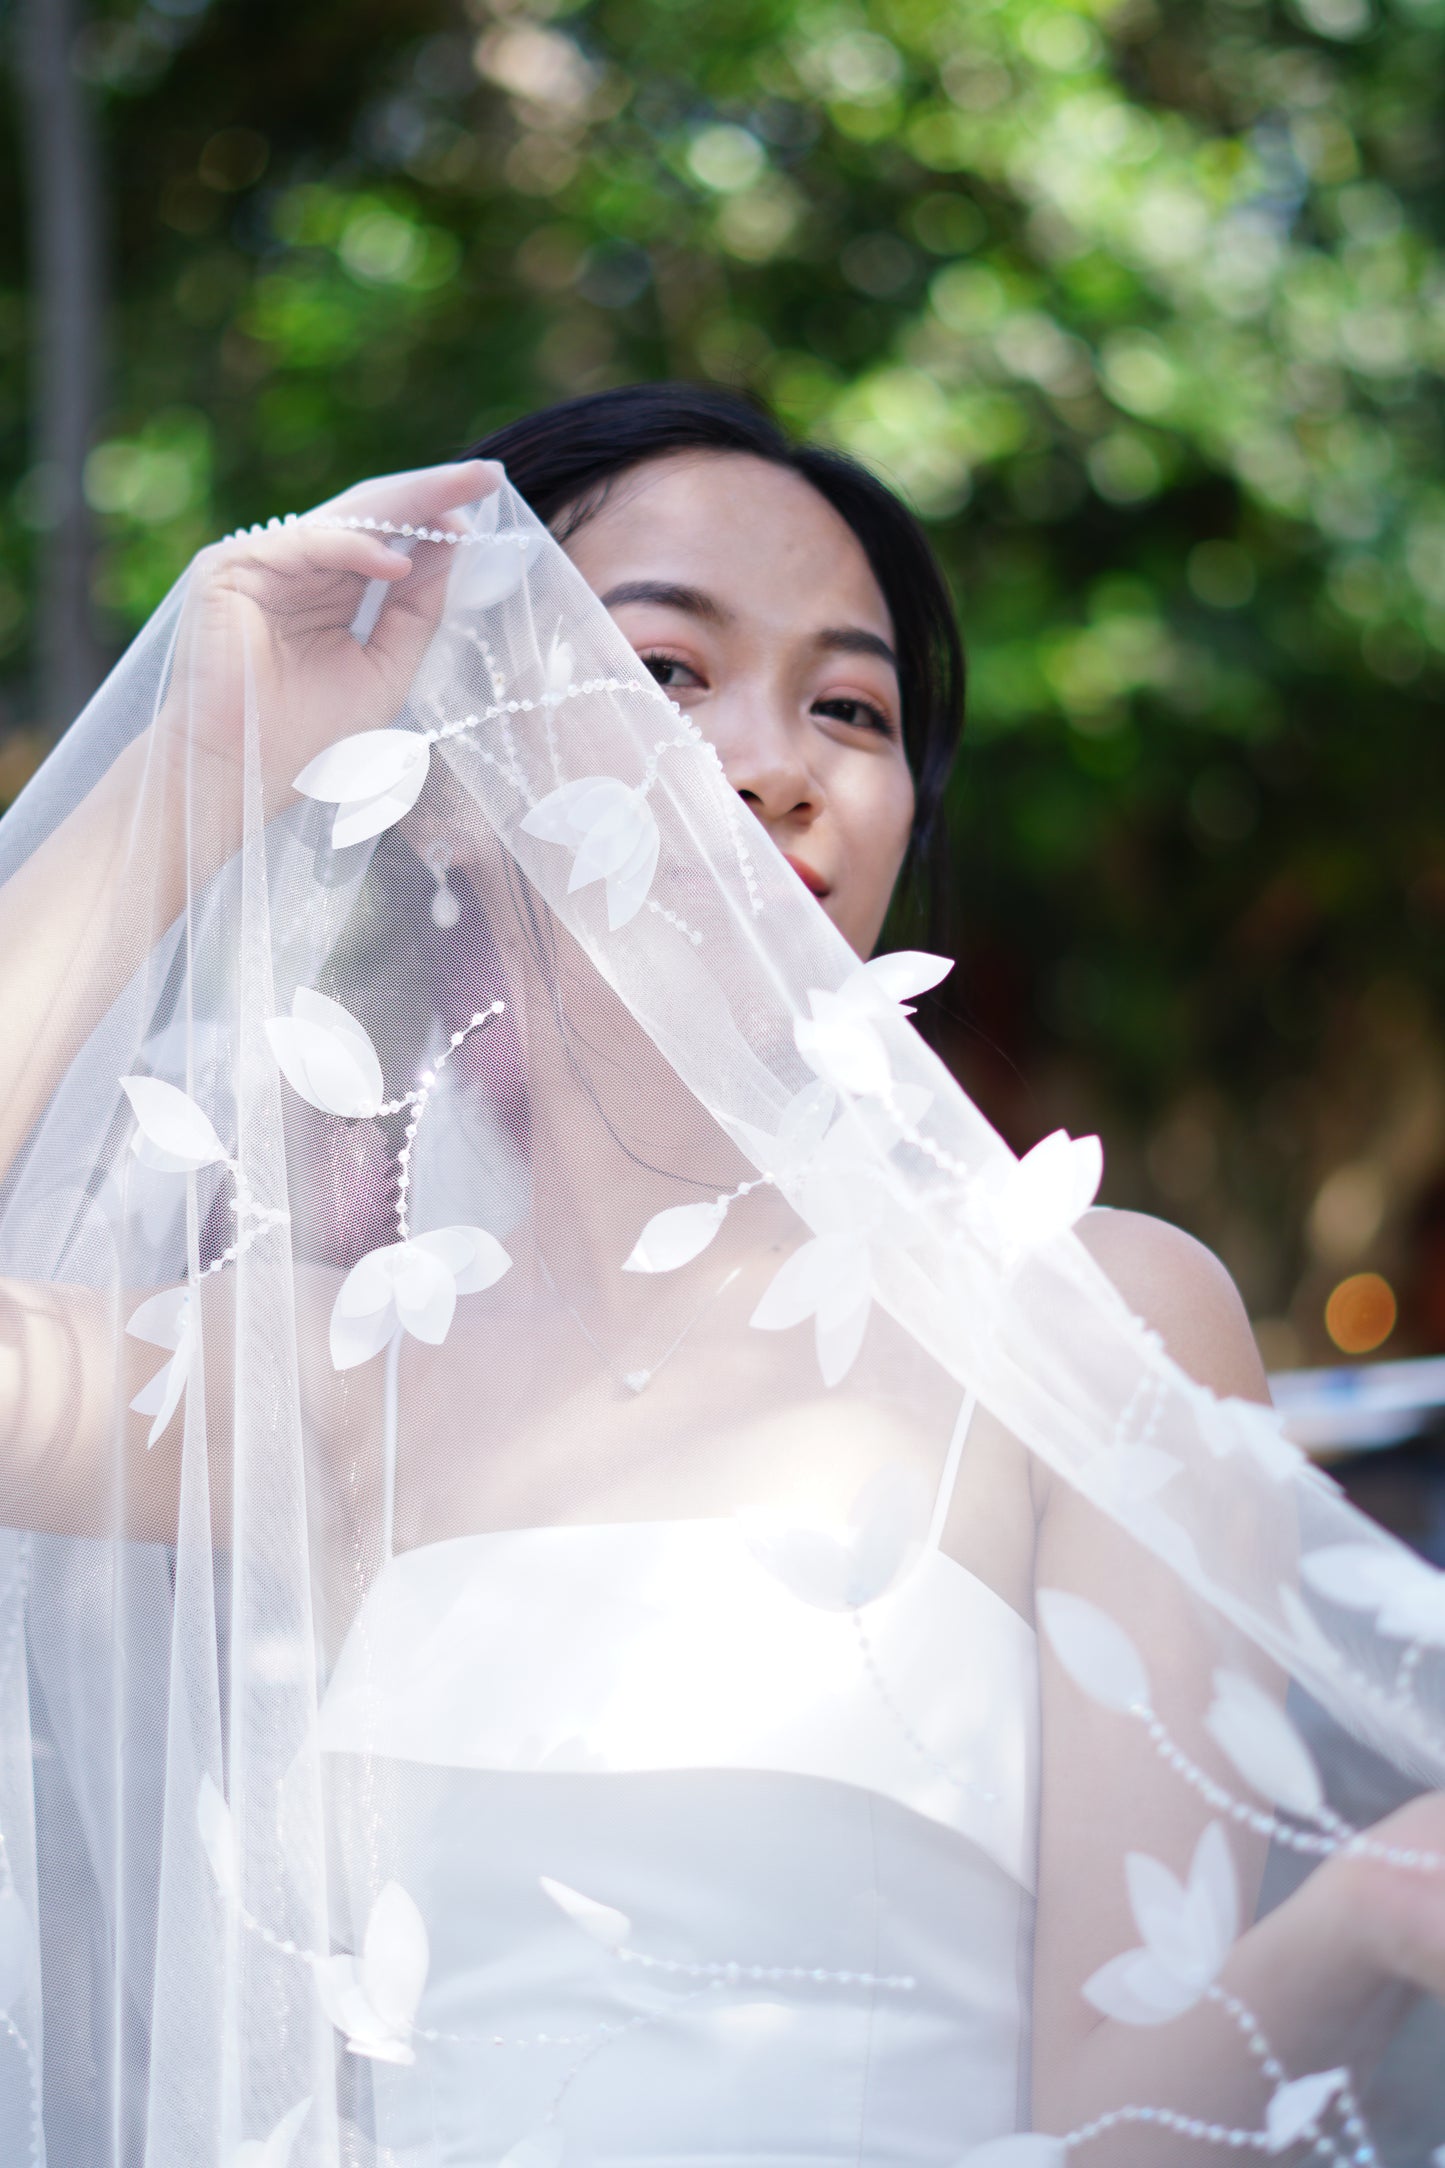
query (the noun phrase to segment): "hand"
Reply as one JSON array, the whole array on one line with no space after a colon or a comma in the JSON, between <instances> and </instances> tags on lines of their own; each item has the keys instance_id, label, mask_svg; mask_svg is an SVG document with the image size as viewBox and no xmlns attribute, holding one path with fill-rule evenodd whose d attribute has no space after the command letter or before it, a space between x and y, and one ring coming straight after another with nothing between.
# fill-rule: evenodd
<instances>
[{"instance_id":1,"label":"hand","mask_svg":"<svg viewBox=\"0 0 1445 2168\"><path fill-rule=\"evenodd\" d=\"M1330 1885L1331 1899L1347 1946L1382 1980L1399 1981L1445 1999L1445 1792L1419 1796L1369 1830L1370 1843L1417 1855L1420 1864L1404 1866L1361 1852L1342 1851L1321 1870L1320 1881Z\"/></svg>"},{"instance_id":2,"label":"hand","mask_svg":"<svg viewBox=\"0 0 1445 2168\"><path fill-rule=\"evenodd\" d=\"M248 707L253 699L267 815L286 802L295 776L316 754L340 737L390 724L441 615L454 547L420 541L410 557L376 532L311 524L310 518L215 545L199 554L192 570L158 731L173 747L205 752L240 772ZM319 507L319 514L461 531L456 509L492 493L503 477L493 462L467 461L367 481ZM364 645L350 629L370 580L392 583L374 627Z\"/></svg>"}]
</instances>

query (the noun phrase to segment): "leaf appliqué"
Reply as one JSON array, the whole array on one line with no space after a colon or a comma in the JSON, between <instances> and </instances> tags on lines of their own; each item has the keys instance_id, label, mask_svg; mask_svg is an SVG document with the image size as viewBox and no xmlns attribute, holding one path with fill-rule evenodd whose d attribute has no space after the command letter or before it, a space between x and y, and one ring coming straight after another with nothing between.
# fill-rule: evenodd
<instances>
[{"instance_id":1,"label":"leaf appliqu\u00e9","mask_svg":"<svg viewBox=\"0 0 1445 2168\"><path fill-rule=\"evenodd\" d=\"M1214 1673L1215 1698L1205 1718L1206 1729L1237 1770L1259 1794L1289 1812L1310 1819L1318 1819L1325 1804L1322 1781L1312 1753L1294 1724L1277 1702L1246 1674L1221 1669Z\"/></svg>"},{"instance_id":2,"label":"leaf appliqu\u00e9","mask_svg":"<svg viewBox=\"0 0 1445 2168\"><path fill-rule=\"evenodd\" d=\"M1096 1135L1073 1139L1062 1129L1044 1138L1017 1162L992 1164L974 1183L971 1198L976 1224L983 1239L1012 1262L1068 1233L1092 1204L1103 1175L1102 1145Z\"/></svg>"},{"instance_id":3,"label":"leaf appliqu\u00e9","mask_svg":"<svg viewBox=\"0 0 1445 2168\"><path fill-rule=\"evenodd\" d=\"M464 612L489 610L515 593L524 577L531 538L521 533L502 532L457 550L455 563L451 566L448 597L448 609Z\"/></svg>"},{"instance_id":4,"label":"leaf appliqu\u00e9","mask_svg":"<svg viewBox=\"0 0 1445 2168\"><path fill-rule=\"evenodd\" d=\"M333 1304L330 1327L332 1366L342 1372L373 1358L400 1329L429 1345L440 1345L450 1329L458 1296L487 1289L510 1268L511 1258L494 1236L480 1227L458 1226L428 1232L369 1252L350 1270Z\"/></svg>"},{"instance_id":5,"label":"leaf appliqu\u00e9","mask_svg":"<svg viewBox=\"0 0 1445 2168\"><path fill-rule=\"evenodd\" d=\"M749 1323L760 1330L786 1330L812 1317L815 1325L815 1343L823 1381L830 1387L842 1382L860 1350L871 1311L871 1258L868 1244L859 1234L845 1233L814 1236L784 1261L756 1306Z\"/></svg>"},{"instance_id":6,"label":"leaf appliqu\u00e9","mask_svg":"<svg viewBox=\"0 0 1445 2168\"><path fill-rule=\"evenodd\" d=\"M539 1885L553 1903L593 1941L613 1954L627 1943L632 1933L631 1920L620 1910L594 1899L551 1877L541 1876Z\"/></svg>"},{"instance_id":7,"label":"leaf appliqu\u00e9","mask_svg":"<svg viewBox=\"0 0 1445 2168\"><path fill-rule=\"evenodd\" d=\"M940 983L956 967L953 959L925 952L904 950L883 954L867 960L845 979L837 991L843 1000L879 1010L896 1007L906 1016L914 1012L905 1004Z\"/></svg>"},{"instance_id":8,"label":"leaf appliqu\u00e9","mask_svg":"<svg viewBox=\"0 0 1445 2168\"><path fill-rule=\"evenodd\" d=\"M900 1464L883 1467L861 1487L841 1528L801 1523L772 1512L745 1510L736 1515L745 1543L758 1563L800 1600L816 1608L833 1611L861 1610L899 1584L911 1569L923 1547L932 1500L914 1470Z\"/></svg>"},{"instance_id":9,"label":"leaf appliqu\u00e9","mask_svg":"<svg viewBox=\"0 0 1445 2168\"><path fill-rule=\"evenodd\" d=\"M379 1060L367 1031L342 1005L304 986L294 993L291 1017L271 1018L264 1025L272 1051L286 1079L298 1094L323 1112L354 1119L374 1117L384 1100L384 1086Z\"/></svg>"},{"instance_id":10,"label":"leaf appliqu\u00e9","mask_svg":"<svg viewBox=\"0 0 1445 2168\"><path fill-rule=\"evenodd\" d=\"M1334 2098L1349 2084L1349 2072L1344 2067L1329 2071L1309 2074L1280 2085L1271 2098L1266 2113L1266 2150L1271 2154L1282 2153L1313 2128Z\"/></svg>"},{"instance_id":11,"label":"leaf appliqu\u00e9","mask_svg":"<svg viewBox=\"0 0 1445 2168\"><path fill-rule=\"evenodd\" d=\"M230 2168L289 2168L296 2142L312 2106L312 2098L308 2096L292 2108L275 2126L264 2140L244 2140L230 2156Z\"/></svg>"},{"instance_id":12,"label":"leaf appliqu\u00e9","mask_svg":"<svg viewBox=\"0 0 1445 2168\"><path fill-rule=\"evenodd\" d=\"M1201 1390L1198 1401L1199 1426L1206 1445L1215 1458L1224 1459L1242 1450L1272 1482L1290 1480L1307 1461L1304 1452L1284 1433L1284 1416L1276 1409L1232 1396L1219 1398Z\"/></svg>"},{"instance_id":13,"label":"leaf appliqu\u00e9","mask_svg":"<svg viewBox=\"0 0 1445 2168\"><path fill-rule=\"evenodd\" d=\"M692 1261L711 1244L722 1224L726 1212L716 1204L698 1202L667 1208L650 1218L621 1269L632 1272L659 1273L673 1271Z\"/></svg>"},{"instance_id":14,"label":"leaf appliqu\u00e9","mask_svg":"<svg viewBox=\"0 0 1445 2168\"><path fill-rule=\"evenodd\" d=\"M422 733L393 729L366 731L338 741L309 762L295 778L293 786L299 793L337 808L330 840L338 850L378 835L405 816L420 797L430 766L430 741Z\"/></svg>"},{"instance_id":15,"label":"leaf appliqu\u00e9","mask_svg":"<svg viewBox=\"0 0 1445 2168\"><path fill-rule=\"evenodd\" d=\"M843 994L814 989L809 992L810 1016L794 1019L794 1038L799 1054L819 1078L838 1091L860 1097L882 1097L890 1091L891 1073L886 1047L867 1004L849 999Z\"/></svg>"},{"instance_id":16,"label":"leaf appliqu\u00e9","mask_svg":"<svg viewBox=\"0 0 1445 2168\"><path fill-rule=\"evenodd\" d=\"M1149 1681L1145 1666L1131 1638L1108 1614L1087 1599L1063 1590L1039 1589L1036 1599L1036 1615L1060 1664L1075 1684L1102 1706L1122 1714L1148 1707Z\"/></svg>"},{"instance_id":17,"label":"leaf appliqu\u00e9","mask_svg":"<svg viewBox=\"0 0 1445 2168\"><path fill-rule=\"evenodd\" d=\"M1343 1607L1373 1613L1381 1634L1445 1648L1445 1576L1399 1547L1384 1542L1325 1546L1304 1556L1300 1574L1309 1586Z\"/></svg>"},{"instance_id":18,"label":"leaf appliqu\u00e9","mask_svg":"<svg viewBox=\"0 0 1445 2168\"><path fill-rule=\"evenodd\" d=\"M157 1171L190 1173L228 1158L209 1118L185 1091L158 1078L135 1075L119 1079L136 1116L138 1131L131 1148L143 1164Z\"/></svg>"},{"instance_id":19,"label":"leaf appliqu\u00e9","mask_svg":"<svg viewBox=\"0 0 1445 2168\"><path fill-rule=\"evenodd\" d=\"M197 1822L200 1839L218 1889L228 1904L238 1904L240 1897L240 1875L233 1819L228 1804L209 1774L204 1774L200 1781L197 1798Z\"/></svg>"},{"instance_id":20,"label":"leaf appliqu\u00e9","mask_svg":"<svg viewBox=\"0 0 1445 2168\"><path fill-rule=\"evenodd\" d=\"M349 2052L378 2061L409 2065L416 2059L411 2034L429 1968L429 1943L424 1920L408 1893L395 1881L385 1885L371 1908L360 1957L342 1956L324 1960L316 1967L317 1988L327 2015L345 2038Z\"/></svg>"},{"instance_id":21,"label":"leaf appliqu\u00e9","mask_svg":"<svg viewBox=\"0 0 1445 2168\"><path fill-rule=\"evenodd\" d=\"M591 776L563 784L539 801L521 822L523 832L573 851L568 894L601 880L605 887L609 930L617 930L634 918L650 891L660 852L660 836L651 808L642 791L612 777Z\"/></svg>"},{"instance_id":22,"label":"leaf appliqu\u00e9","mask_svg":"<svg viewBox=\"0 0 1445 2168\"><path fill-rule=\"evenodd\" d=\"M1146 1854L1127 1854L1125 1868L1131 1906L1143 1945L1104 1964L1085 1982L1081 1992L1094 2007L1123 2023L1144 2027L1165 2023L1193 2008L1218 1976L1239 1929L1239 1892L1233 1859L1222 1824L1212 1823L1205 1829L1195 1850L1187 1884L1183 1884L1159 1861Z\"/></svg>"},{"instance_id":23,"label":"leaf appliqu\u00e9","mask_svg":"<svg viewBox=\"0 0 1445 2168\"><path fill-rule=\"evenodd\" d=\"M166 1429L183 1396L191 1371L195 1342L194 1308L191 1289L185 1285L151 1296L137 1308L124 1327L128 1335L172 1351L170 1360L143 1386L129 1404L132 1412L154 1417L146 1448L153 1447Z\"/></svg>"}]
</instances>

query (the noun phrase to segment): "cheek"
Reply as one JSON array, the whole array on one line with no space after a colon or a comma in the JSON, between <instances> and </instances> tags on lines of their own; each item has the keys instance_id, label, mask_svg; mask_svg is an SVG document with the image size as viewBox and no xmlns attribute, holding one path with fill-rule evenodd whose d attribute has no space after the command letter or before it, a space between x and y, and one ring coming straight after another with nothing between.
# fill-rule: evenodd
<instances>
[{"instance_id":1,"label":"cheek","mask_svg":"<svg viewBox=\"0 0 1445 2168\"><path fill-rule=\"evenodd\" d=\"M850 879L860 887L890 887L899 873L911 833L916 803L912 775L901 761L887 765L869 763L870 772L860 774L839 809L845 829L846 859Z\"/></svg>"},{"instance_id":2,"label":"cheek","mask_svg":"<svg viewBox=\"0 0 1445 2168\"><path fill-rule=\"evenodd\" d=\"M868 763L869 772L833 801L841 876L828 909L839 929L861 957L871 955L885 919L910 838L916 798L910 772L901 763L880 774L881 764Z\"/></svg>"}]
</instances>

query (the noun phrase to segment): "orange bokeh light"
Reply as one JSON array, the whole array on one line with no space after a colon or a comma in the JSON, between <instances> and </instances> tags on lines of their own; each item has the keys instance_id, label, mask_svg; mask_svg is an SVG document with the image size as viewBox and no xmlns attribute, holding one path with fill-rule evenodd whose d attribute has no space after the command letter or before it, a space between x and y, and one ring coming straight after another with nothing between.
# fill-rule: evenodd
<instances>
[{"instance_id":1,"label":"orange bokeh light","mask_svg":"<svg viewBox=\"0 0 1445 2168\"><path fill-rule=\"evenodd\" d=\"M1368 1354L1383 1344L1395 1327L1399 1310L1395 1295L1388 1282L1379 1273L1367 1272L1348 1276L1332 1290L1325 1307L1325 1326L1334 1344L1346 1355Z\"/></svg>"}]
</instances>

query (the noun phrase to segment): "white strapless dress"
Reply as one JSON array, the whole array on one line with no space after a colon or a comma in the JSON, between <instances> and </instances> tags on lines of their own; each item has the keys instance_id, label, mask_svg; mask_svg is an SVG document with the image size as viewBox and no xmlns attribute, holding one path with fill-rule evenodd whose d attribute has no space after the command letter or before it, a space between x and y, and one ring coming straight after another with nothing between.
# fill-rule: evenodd
<instances>
[{"instance_id":1,"label":"white strapless dress","mask_svg":"<svg viewBox=\"0 0 1445 2168\"><path fill-rule=\"evenodd\" d=\"M349 1636L320 1713L336 1815L341 1909L356 1924L387 1880L399 1881L423 1912L432 1950L411 2067L369 2066L383 2168L493 2168L517 2147L515 2168L693 2168L939 2168L1026 2121L1029 1989L1037 1815L1038 1662L1032 1629L990 1589L936 1548L861 1614L806 1603L760 1562L737 1523L693 1521L540 1528L462 1537L397 1555L378 1577ZM576 1917L543 1879L612 1910Z\"/></svg>"}]
</instances>

